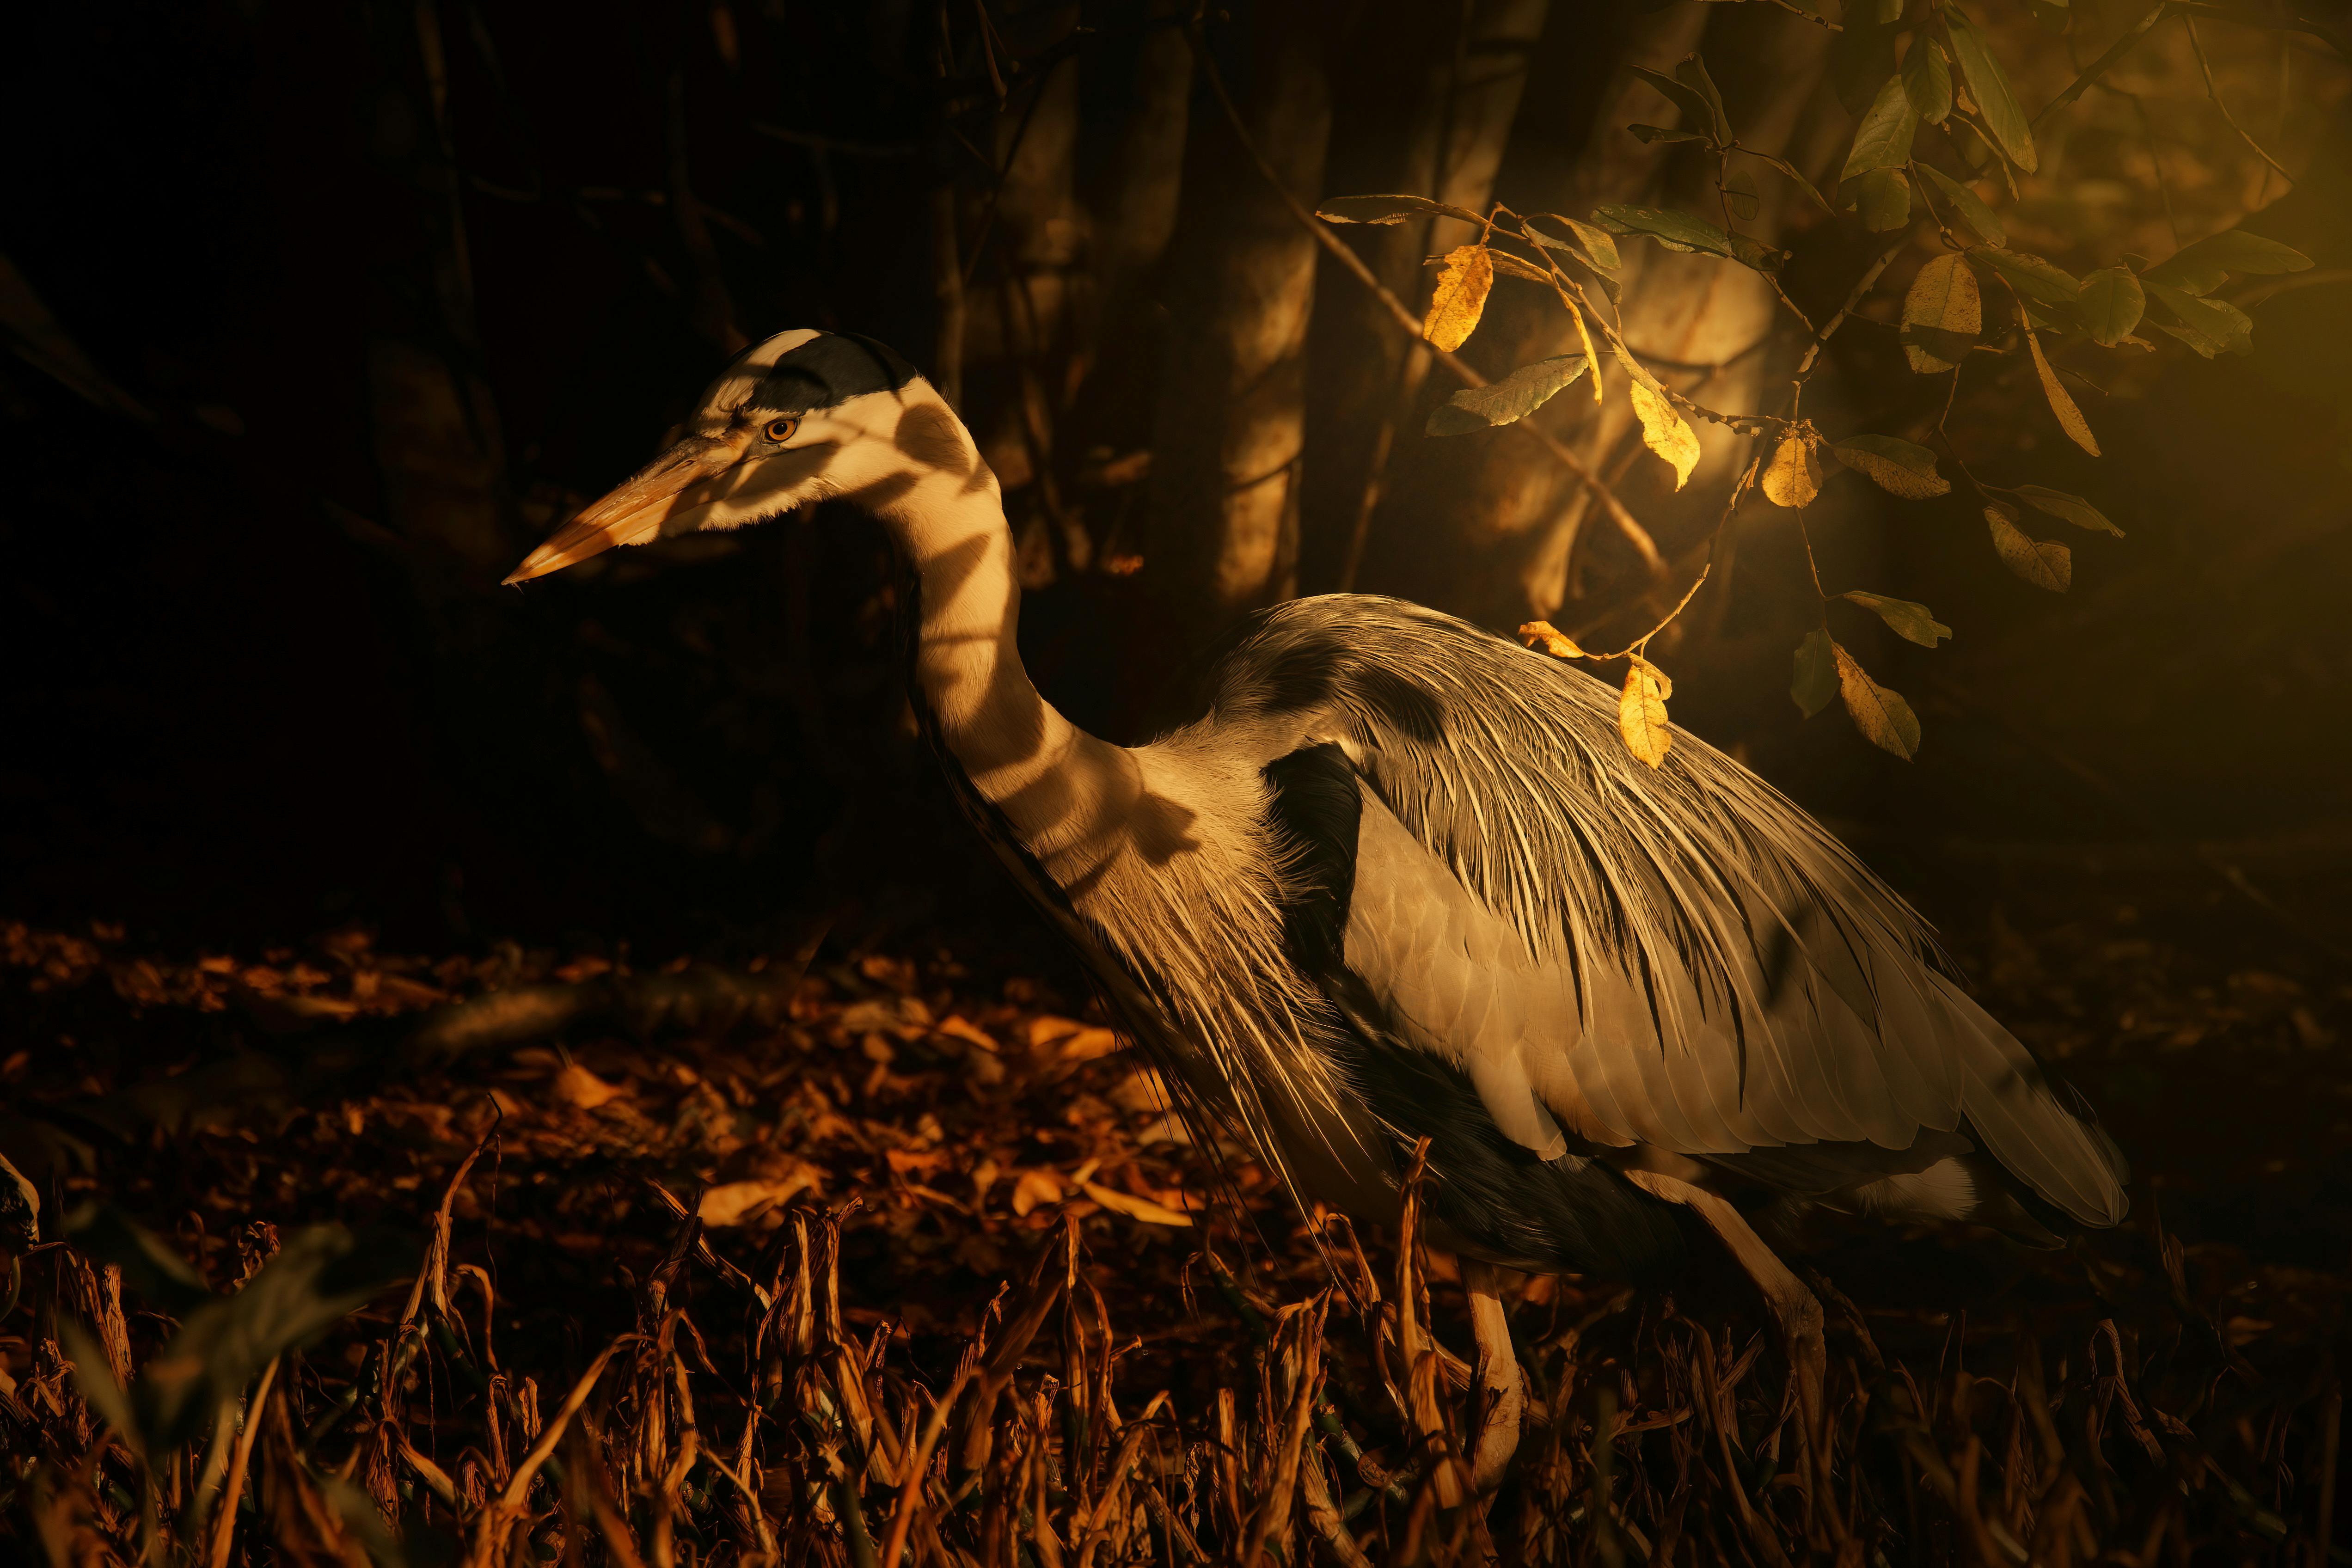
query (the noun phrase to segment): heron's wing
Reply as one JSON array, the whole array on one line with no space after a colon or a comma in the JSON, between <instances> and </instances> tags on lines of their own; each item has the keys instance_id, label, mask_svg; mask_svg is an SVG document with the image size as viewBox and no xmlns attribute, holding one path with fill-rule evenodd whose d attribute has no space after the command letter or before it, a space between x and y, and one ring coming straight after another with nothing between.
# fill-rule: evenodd
<instances>
[{"instance_id":1,"label":"heron's wing","mask_svg":"<svg viewBox=\"0 0 2352 1568\"><path fill-rule=\"evenodd\" d=\"M1616 733L1614 693L1578 672L1419 606L1353 597L1297 603L1269 616L1225 664L1218 718L1339 746L1365 788L1344 939L1344 965L1386 1009L1393 1033L1461 1067L1503 1129L1530 1148L1639 1143L1727 1161L1755 1150L1843 1143L1908 1151L1927 1132L1964 1131L2034 1193L2088 1224L2114 1224L2125 1211L2119 1159L2084 1106L1941 970L1919 918L1814 822L1745 769L1683 732L1658 770L1633 760Z\"/></svg>"}]
</instances>

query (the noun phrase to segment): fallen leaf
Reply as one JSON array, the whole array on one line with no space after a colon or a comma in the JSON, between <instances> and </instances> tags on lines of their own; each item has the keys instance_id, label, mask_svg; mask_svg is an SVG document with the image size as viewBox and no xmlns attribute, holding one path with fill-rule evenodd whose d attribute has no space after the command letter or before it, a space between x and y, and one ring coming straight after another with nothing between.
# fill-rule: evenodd
<instances>
[{"instance_id":1,"label":"fallen leaf","mask_svg":"<svg viewBox=\"0 0 2352 1568\"><path fill-rule=\"evenodd\" d=\"M697 1215L706 1226L716 1228L738 1227L751 1223L769 1212L784 1206L799 1193L818 1188L817 1177L812 1168L801 1167L782 1177L747 1180L714 1185L704 1192L697 1206Z\"/></svg>"},{"instance_id":2,"label":"fallen leaf","mask_svg":"<svg viewBox=\"0 0 2352 1568\"><path fill-rule=\"evenodd\" d=\"M1066 1064L1094 1059L1118 1050L1126 1042L1109 1028L1048 1015L1032 1019L1028 1026L1028 1042L1032 1050Z\"/></svg>"},{"instance_id":3,"label":"fallen leaf","mask_svg":"<svg viewBox=\"0 0 2352 1568\"><path fill-rule=\"evenodd\" d=\"M992 1052L1000 1049L995 1039L959 1015L952 1014L936 1025L936 1032Z\"/></svg>"},{"instance_id":4,"label":"fallen leaf","mask_svg":"<svg viewBox=\"0 0 2352 1568\"><path fill-rule=\"evenodd\" d=\"M1021 1172L1015 1182L1011 1205L1016 1216L1025 1217L1038 1206L1061 1202L1066 1190L1060 1177L1055 1173L1041 1168Z\"/></svg>"},{"instance_id":5,"label":"fallen leaf","mask_svg":"<svg viewBox=\"0 0 2352 1568\"><path fill-rule=\"evenodd\" d=\"M553 1081L552 1089L557 1099L580 1109L593 1110L627 1093L624 1088L603 1080L586 1068L575 1062L565 1064Z\"/></svg>"},{"instance_id":6,"label":"fallen leaf","mask_svg":"<svg viewBox=\"0 0 2352 1568\"><path fill-rule=\"evenodd\" d=\"M1492 257L1484 245L1465 245L1450 252L1438 279L1424 323L1423 335L1433 346L1449 353L1460 348L1478 325L1495 276Z\"/></svg>"},{"instance_id":7,"label":"fallen leaf","mask_svg":"<svg viewBox=\"0 0 2352 1568\"><path fill-rule=\"evenodd\" d=\"M1087 1195L1107 1208L1147 1223L1173 1226L1189 1226L1194 1224L1190 1215L1174 1210L1149 1199L1130 1195L1092 1182L1079 1184Z\"/></svg>"}]
</instances>

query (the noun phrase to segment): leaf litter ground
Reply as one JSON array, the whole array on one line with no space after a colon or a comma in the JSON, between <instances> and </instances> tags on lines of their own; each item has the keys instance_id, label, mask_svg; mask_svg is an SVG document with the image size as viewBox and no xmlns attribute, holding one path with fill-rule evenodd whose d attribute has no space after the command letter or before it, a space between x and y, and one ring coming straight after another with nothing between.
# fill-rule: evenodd
<instances>
[{"instance_id":1,"label":"leaf litter ground","mask_svg":"<svg viewBox=\"0 0 2352 1568\"><path fill-rule=\"evenodd\" d=\"M503 951L433 960L333 932L298 951L167 959L112 931L0 928L15 1044L0 1060L0 1142L43 1187L47 1245L20 1257L0 1337L0 1537L57 1563L912 1563L1038 1568L1132 1562L1969 1563L2311 1562L2334 1526L2347 1247L2347 992L2260 958L2268 942L2239 922L2234 950L2167 941L2105 913L2016 932L1994 910L1969 954L1997 1008L2097 1098L2144 1168L2128 1226L2047 1255L1962 1236L1826 1235L1807 1265L1827 1305L1832 1368L1824 1430L1793 1416L1780 1354L1728 1268L1707 1265L1669 1295L1594 1281L1520 1281L1511 1310L1529 1402L1516 1466L1492 1498L1465 1498L1457 1460L1477 1426L1467 1321L1452 1258L1298 1214L1243 1150L1196 1146L1148 1068L1075 1001L1022 975L973 972L944 949L631 973L602 957ZM93 1216L57 1246L59 1209Z\"/></svg>"}]
</instances>

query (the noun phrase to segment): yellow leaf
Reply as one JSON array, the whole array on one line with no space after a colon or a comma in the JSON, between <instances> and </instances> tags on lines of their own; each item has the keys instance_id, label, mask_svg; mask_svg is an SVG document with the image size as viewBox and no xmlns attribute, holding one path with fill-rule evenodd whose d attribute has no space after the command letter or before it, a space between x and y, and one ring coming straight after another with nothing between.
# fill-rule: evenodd
<instances>
[{"instance_id":1,"label":"yellow leaf","mask_svg":"<svg viewBox=\"0 0 2352 1568\"><path fill-rule=\"evenodd\" d=\"M1171 1208L1149 1199L1135 1196L1090 1182L1080 1184L1085 1194L1104 1207L1147 1223L1174 1226L1189 1226L1194 1224L1190 1215Z\"/></svg>"},{"instance_id":2,"label":"yellow leaf","mask_svg":"<svg viewBox=\"0 0 2352 1568\"><path fill-rule=\"evenodd\" d=\"M2027 336L2032 355L2048 400L2063 429L2081 447L2094 457L2100 456L2100 448L2080 410L2063 386L2046 356L2036 333L2029 331Z\"/></svg>"},{"instance_id":3,"label":"yellow leaf","mask_svg":"<svg viewBox=\"0 0 2352 1568\"><path fill-rule=\"evenodd\" d=\"M1672 695L1672 682L1664 672L1641 656L1633 654L1621 697L1619 717L1622 735L1633 755L1653 768L1660 766L1670 750L1671 733L1665 700Z\"/></svg>"},{"instance_id":4,"label":"yellow leaf","mask_svg":"<svg viewBox=\"0 0 2352 1568\"><path fill-rule=\"evenodd\" d=\"M1423 328L1424 338L1437 348L1449 353L1460 348L1477 327L1495 277L1492 255L1484 245L1465 245L1448 254L1435 287Z\"/></svg>"},{"instance_id":5,"label":"yellow leaf","mask_svg":"<svg viewBox=\"0 0 2352 1568\"><path fill-rule=\"evenodd\" d=\"M2017 527L2017 512L1997 502L1983 509L1997 553L2011 572L2032 585L2053 592L2065 592L2071 585L2071 551L2063 544L2032 539Z\"/></svg>"},{"instance_id":6,"label":"yellow leaf","mask_svg":"<svg viewBox=\"0 0 2352 1568\"><path fill-rule=\"evenodd\" d=\"M1832 645L1841 697L1858 731L1874 744L1908 762L1916 754L1921 734L1918 720L1906 700L1897 692L1876 684L1841 645Z\"/></svg>"},{"instance_id":7,"label":"yellow leaf","mask_svg":"<svg viewBox=\"0 0 2352 1568\"><path fill-rule=\"evenodd\" d=\"M1801 430L1790 433L1780 445L1760 482L1766 497L1778 506L1800 510L1812 502L1822 488L1822 473L1810 433Z\"/></svg>"},{"instance_id":8,"label":"yellow leaf","mask_svg":"<svg viewBox=\"0 0 2352 1568\"><path fill-rule=\"evenodd\" d=\"M1522 624L1517 634L1531 648L1538 649L1557 658L1572 659L1591 657L1574 641L1547 621L1538 620Z\"/></svg>"},{"instance_id":9,"label":"yellow leaf","mask_svg":"<svg viewBox=\"0 0 2352 1568\"><path fill-rule=\"evenodd\" d=\"M1636 374L1630 384L1633 403L1643 426L1644 442L1649 448L1674 467L1677 490L1686 483L1701 455L1697 437L1664 393Z\"/></svg>"},{"instance_id":10,"label":"yellow leaf","mask_svg":"<svg viewBox=\"0 0 2352 1568\"><path fill-rule=\"evenodd\" d=\"M1588 363L1592 369L1591 385L1593 399L1597 405L1603 401L1603 378L1599 372L1600 361L1594 344L1581 311L1571 306L1570 312L1578 331L1580 345Z\"/></svg>"}]
</instances>

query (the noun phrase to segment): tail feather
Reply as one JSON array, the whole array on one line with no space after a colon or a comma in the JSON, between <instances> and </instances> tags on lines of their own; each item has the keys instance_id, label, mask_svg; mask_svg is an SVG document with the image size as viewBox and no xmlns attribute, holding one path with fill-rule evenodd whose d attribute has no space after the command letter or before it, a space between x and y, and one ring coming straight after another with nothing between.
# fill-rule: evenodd
<instances>
[{"instance_id":1,"label":"tail feather","mask_svg":"<svg viewBox=\"0 0 2352 1568\"><path fill-rule=\"evenodd\" d=\"M2045 1068L2027 1048L1948 980L1933 975L1950 1022L1948 1039L1962 1070L1961 1107L1975 1137L2000 1165L2026 1187L2083 1225L2105 1227L2119 1224L2128 1212L2128 1164L2081 1096Z\"/></svg>"}]
</instances>

